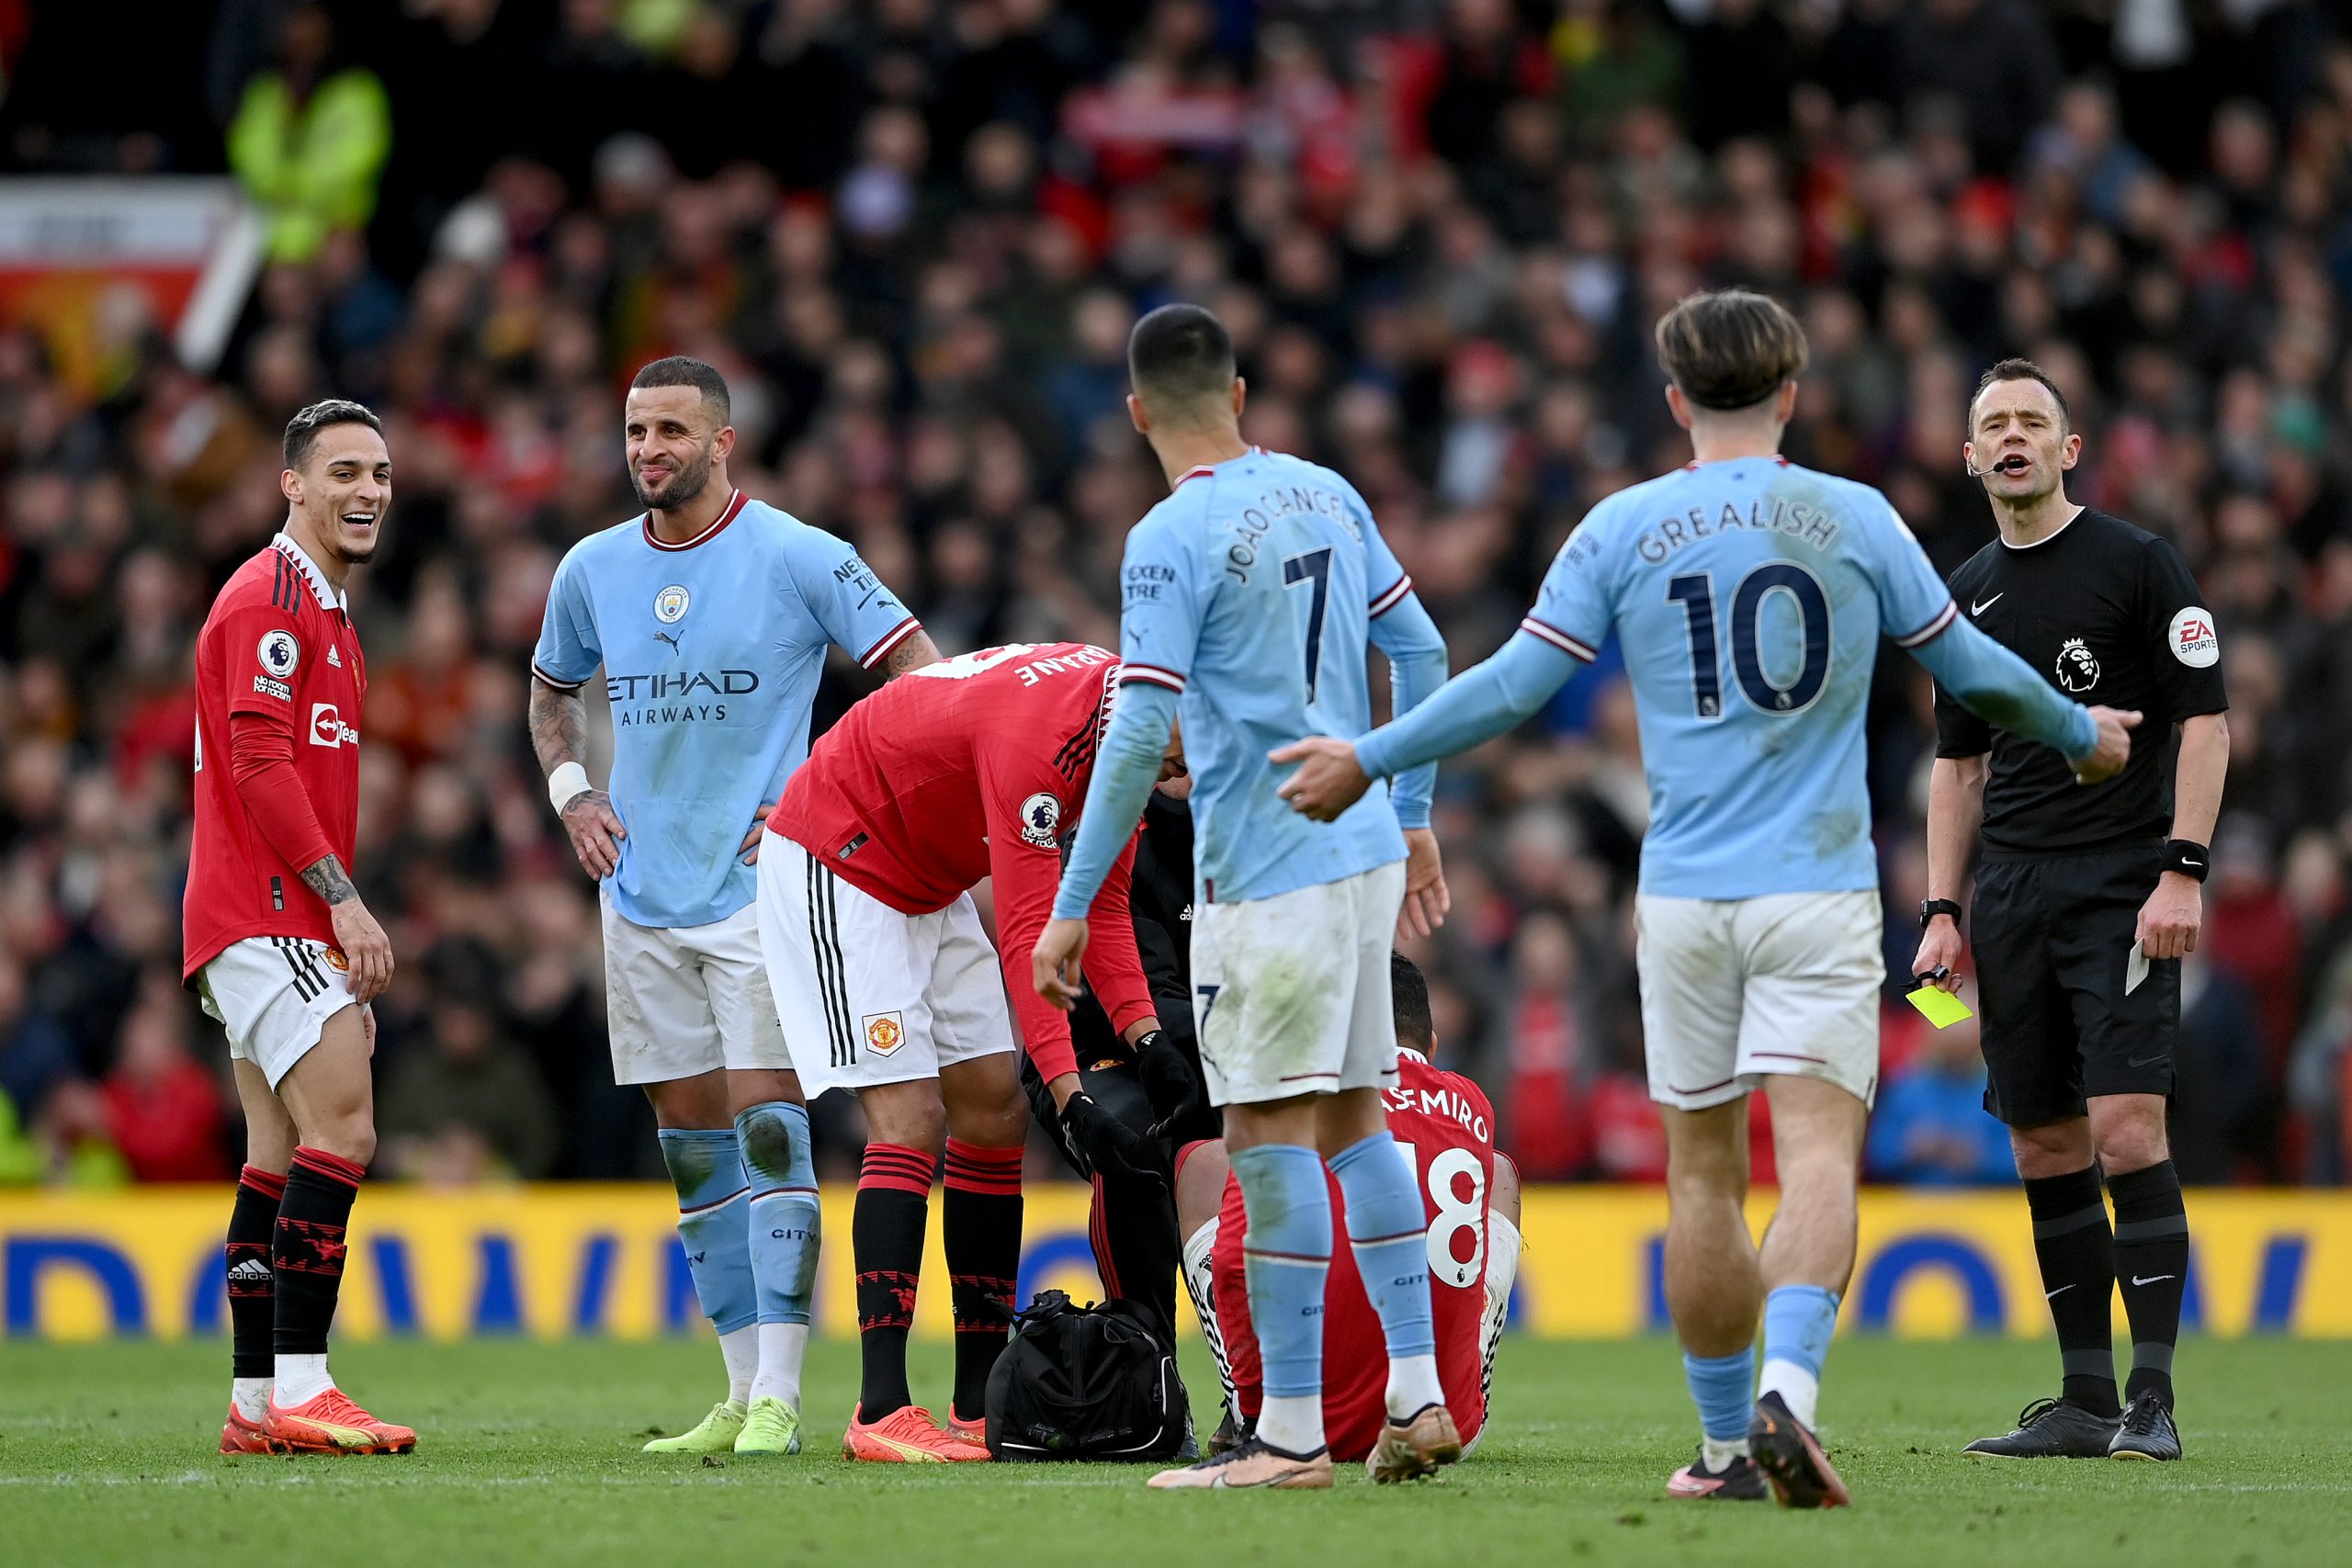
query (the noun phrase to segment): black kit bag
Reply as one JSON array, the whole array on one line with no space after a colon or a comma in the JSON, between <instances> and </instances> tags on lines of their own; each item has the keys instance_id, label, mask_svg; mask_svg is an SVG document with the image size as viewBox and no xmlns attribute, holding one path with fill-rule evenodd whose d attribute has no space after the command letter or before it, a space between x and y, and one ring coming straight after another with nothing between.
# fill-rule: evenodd
<instances>
[{"instance_id":1,"label":"black kit bag","mask_svg":"<svg viewBox=\"0 0 2352 1568\"><path fill-rule=\"evenodd\" d=\"M986 1445L999 1461L1164 1461L1175 1457L1189 1430L1189 1404L1171 1349L1152 1330L1146 1308L1117 1298L1097 1305L1077 1306L1063 1292L1048 1290L1015 1318L1010 1340L991 1372L986 1393Z\"/></svg>"}]
</instances>

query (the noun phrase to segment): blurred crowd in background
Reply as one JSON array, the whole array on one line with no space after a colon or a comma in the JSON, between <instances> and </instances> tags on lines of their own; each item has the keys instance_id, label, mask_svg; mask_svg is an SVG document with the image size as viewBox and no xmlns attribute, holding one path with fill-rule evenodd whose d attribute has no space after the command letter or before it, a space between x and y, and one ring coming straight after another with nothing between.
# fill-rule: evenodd
<instances>
[{"instance_id":1,"label":"blurred crowd in background","mask_svg":"<svg viewBox=\"0 0 2352 1568\"><path fill-rule=\"evenodd\" d=\"M1178 298L1212 306L1232 329L1250 385L1249 438L1337 466L1364 492L1463 667L1508 637L1555 547L1595 500L1689 457L1662 400L1649 327L1683 293L1738 282L1797 308L1813 341L1790 456L1883 487L1947 571L1993 536L1958 449L1976 375L2002 354L2031 355L2065 387L2086 446L2070 493L2174 539L2200 577L2222 632L2233 750L2200 951L2188 963L2174 1143L2190 1181L2343 1181L2352 1136L2352 453L2345 302L2352 264L2352 6L2342 0L180 0L127 33L102 6L0 5L0 163L17 173L232 173L266 216L269 260L217 371L193 373L133 310L69 356L32 321L0 330L0 1181L207 1179L234 1169L223 1043L177 980L192 728L190 642L216 588L279 523L277 430L317 396L357 396L386 415L397 483L385 544L351 594L371 664L358 880L402 965L379 1011L379 1169L427 1181L660 1174L641 1097L610 1086L593 890L558 836L522 727L526 662L555 562L574 540L631 516L617 415L633 367L669 352L716 363L733 387L741 486L853 541L950 652L1012 640L1115 640L1114 567L1125 531L1166 489L1123 412L1125 335L1138 311ZM1631 703L1612 650L1528 728L1444 769L1438 820L1455 896L1452 923L1413 952L1432 972L1441 1053L1493 1095L1505 1146L1533 1179L1657 1179L1665 1152L1644 1081L1628 911L1646 805ZM1917 1183L2010 1180L1969 1028L1929 1032L1891 987L1871 1176ZM1893 979L1909 973L1931 728L1926 676L1890 650L1873 694L1870 746ZM827 1168L853 1168L854 1111L825 1118ZM862 689L842 665L820 698L820 728Z\"/></svg>"}]
</instances>

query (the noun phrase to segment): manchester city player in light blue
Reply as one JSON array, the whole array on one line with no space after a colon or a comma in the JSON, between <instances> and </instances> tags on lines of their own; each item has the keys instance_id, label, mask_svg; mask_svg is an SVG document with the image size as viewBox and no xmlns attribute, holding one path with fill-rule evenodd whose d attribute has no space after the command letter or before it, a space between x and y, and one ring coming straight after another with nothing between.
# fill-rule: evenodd
<instances>
[{"instance_id":1,"label":"manchester city player in light blue","mask_svg":"<svg viewBox=\"0 0 2352 1568\"><path fill-rule=\"evenodd\" d=\"M616 1082L645 1086L681 1206L679 1226L698 1300L719 1335L730 1391L692 1431L645 1445L649 1452L797 1452L799 1380L820 1236L808 1120L766 976L752 905L762 816L808 754L811 705L829 646L896 674L939 658L925 632L846 543L745 495L729 481L730 395L721 376L701 361L672 356L640 369L624 404L627 461L645 513L575 545L557 570L534 660L528 726L554 803L582 866L601 882L609 1026ZM583 683L602 666L613 719L614 756L609 794L588 783Z\"/></svg>"},{"instance_id":2,"label":"manchester city player in light blue","mask_svg":"<svg viewBox=\"0 0 2352 1568\"><path fill-rule=\"evenodd\" d=\"M1461 1446L1436 1375L1423 1204L1412 1172L1387 1131L1380 1092L1396 1077L1388 958L1395 930L1442 919L1446 896L1429 816L1433 768L1410 771L1322 828L1293 815L1277 797L1267 751L1306 726L1351 736L1369 728L1368 643L1388 656L1396 708L1408 710L1444 681L1446 649L1358 493L1329 469L1247 446L1238 430L1244 395L1226 329L1205 310L1171 304L1144 317L1130 338L1131 415L1164 467L1172 491L1130 534L1123 565L1122 685L1051 921L1035 951L1038 990L1069 1006L1093 896L1142 809L1178 715L1193 785L1197 882L1192 952L1200 1054L1248 1207L1247 1289L1263 1354L1265 1402L1253 1438L1223 1456L1154 1477L1153 1486L1328 1487L1333 1479L1321 1416L1321 1307L1333 1233L1325 1158L1344 1196L1348 1234L1387 1340L1389 1425L1369 1464L1377 1480L1405 1480L1458 1458Z\"/></svg>"},{"instance_id":3,"label":"manchester city player in light blue","mask_svg":"<svg viewBox=\"0 0 2352 1568\"><path fill-rule=\"evenodd\" d=\"M1837 1506L1849 1496L1813 1433L1822 1362L1855 1256L1855 1176L1877 1073L1883 926L1864 770L1864 715L1881 635L1890 636L1965 705L2069 757L2085 783L2120 770L2139 714L2078 706L1966 621L1903 523L1876 490L1792 466L1777 454L1807 350L1797 321L1764 296L1732 290L1686 299L1657 328L1673 416L1692 433L1694 463L1608 498L1589 513L1549 569L1536 607L1503 649L1399 721L1355 740L1313 738L1273 754L1304 764L1282 793L1312 818L1345 811L1373 780L1465 750L1528 718L1616 630L1634 687L1651 805L1636 908L1647 1074L1670 1140L1666 1291L1704 1434L1700 1456L1668 1483L1676 1497L1763 1498L1769 1486L1790 1506ZM1745 1228L1747 1095L1760 1085L1770 1103L1781 1199L1759 1255ZM1760 1393L1752 1341L1761 1305L1765 1337Z\"/></svg>"}]
</instances>

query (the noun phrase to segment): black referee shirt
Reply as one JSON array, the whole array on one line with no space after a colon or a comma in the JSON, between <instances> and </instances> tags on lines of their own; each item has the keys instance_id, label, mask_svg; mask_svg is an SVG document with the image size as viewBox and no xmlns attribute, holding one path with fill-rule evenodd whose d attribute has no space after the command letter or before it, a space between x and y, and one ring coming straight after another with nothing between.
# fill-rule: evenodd
<instances>
[{"instance_id":1,"label":"black referee shirt","mask_svg":"<svg viewBox=\"0 0 2352 1568\"><path fill-rule=\"evenodd\" d=\"M2078 702L2143 712L2128 763L2116 777L2093 786L2076 785L2067 761L2054 750L1992 727L1939 690L1935 701L1940 758L1990 755L1982 831L1984 858L1994 861L2109 847L2168 836L2171 824L2176 722L2227 709L2217 634L2195 581L2169 542L2108 514L2086 507L2058 532L2032 546L2015 548L1996 537L1950 579L1954 599L1974 624Z\"/></svg>"}]
</instances>

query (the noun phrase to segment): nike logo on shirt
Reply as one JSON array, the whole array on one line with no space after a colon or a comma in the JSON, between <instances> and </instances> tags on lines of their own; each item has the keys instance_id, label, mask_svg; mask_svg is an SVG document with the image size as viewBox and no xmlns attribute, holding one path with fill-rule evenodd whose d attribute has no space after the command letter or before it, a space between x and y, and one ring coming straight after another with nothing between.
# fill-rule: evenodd
<instances>
[{"instance_id":1,"label":"nike logo on shirt","mask_svg":"<svg viewBox=\"0 0 2352 1568\"><path fill-rule=\"evenodd\" d=\"M2175 1274L2165 1274L2156 1276L2143 1278L2136 1275L2132 1276L2132 1282L2136 1287L2142 1287L2160 1281L2176 1278Z\"/></svg>"},{"instance_id":2,"label":"nike logo on shirt","mask_svg":"<svg viewBox=\"0 0 2352 1568\"><path fill-rule=\"evenodd\" d=\"M1980 603L1972 603L1971 611L1972 617L1980 615L2006 594L2006 591Z\"/></svg>"}]
</instances>

